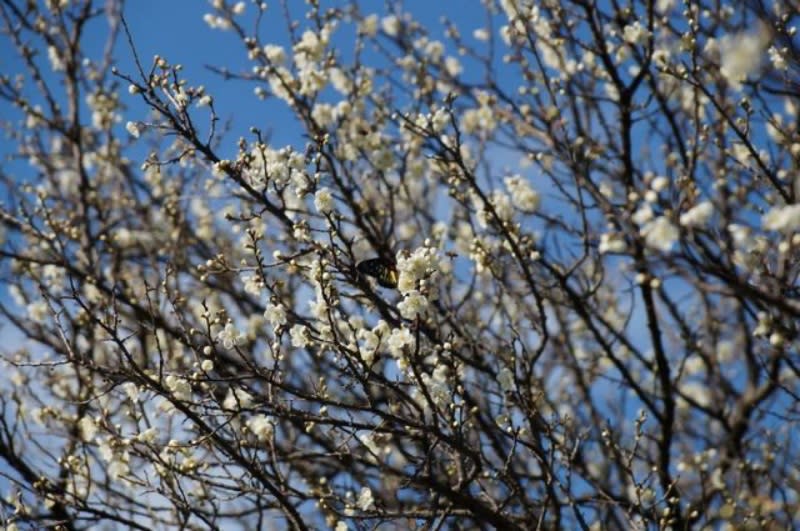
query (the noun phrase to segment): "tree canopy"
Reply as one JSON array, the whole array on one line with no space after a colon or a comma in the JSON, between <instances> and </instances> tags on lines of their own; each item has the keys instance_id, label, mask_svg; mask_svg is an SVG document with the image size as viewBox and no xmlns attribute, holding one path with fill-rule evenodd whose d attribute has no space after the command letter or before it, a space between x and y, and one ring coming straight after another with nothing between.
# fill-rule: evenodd
<instances>
[{"instance_id":1,"label":"tree canopy","mask_svg":"<svg viewBox=\"0 0 800 531\"><path fill-rule=\"evenodd\" d=\"M242 55L230 64L209 65L217 85L199 85L181 65L186 48L145 57L137 51L148 35L132 32L126 18L138 3L118 0L0 0L0 45L17 70L0 73L5 148L0 168L0 294L3 373L0 387L0 519L7 528L258 529L784 529L800 524L800 410L800 285L800 49L797 2L510 0L466 2L464 9L482 10L483 27L462 27L446 16L437 24L419 22L421 12L396 2L210 2L202 16L210 39L235 40ZM253 116L232 115L214 95L234 83L252 97ZM105 44L89 43L88 28L102 28ZM284 128L297 133L288 145L273 139ZM266 21L282 20L283 34L263 30Z\"/></svg>"}]
</instances>

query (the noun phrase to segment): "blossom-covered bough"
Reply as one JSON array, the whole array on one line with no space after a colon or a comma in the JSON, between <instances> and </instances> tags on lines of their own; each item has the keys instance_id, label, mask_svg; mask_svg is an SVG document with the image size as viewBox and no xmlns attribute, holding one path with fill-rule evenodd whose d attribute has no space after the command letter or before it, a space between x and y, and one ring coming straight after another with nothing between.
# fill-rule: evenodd
<instances>
[{"instance_id":1,"label":"blossom-covered bough","mask_svg":"<svg viewBox=\"0 0 800 531\"><path fill-rule=\"evenodd\" d=\"M0 518L7 529L122 527L136 528L445 529L601 529L788 528L800 519L799 418L800 81L797 2L725 4L698 2L485 1L468 8L485 10L485 27L422 24L395 2L385 11L368 2L210 3L207 38L240 40L248 70L215 65L220 82L251 83L254 106L291 111L297 142L284 146L270 142L270 131L288 124L247 122L250 116L232 116L250 132L235 140L221 123L231 112L182 71L180 49L144 59L123 14L137 4L80 0L0 1L3 50L16 51L16 71L0 75L4 122L0 223L4 370L0 390ZM394 270L383 284L360 272L358 264L371 259ZM86 31L108 26L108 46L98 52L85 47ZM286 20L283 37L260 30L267 17Z\"/></svg>"}]
</instances>

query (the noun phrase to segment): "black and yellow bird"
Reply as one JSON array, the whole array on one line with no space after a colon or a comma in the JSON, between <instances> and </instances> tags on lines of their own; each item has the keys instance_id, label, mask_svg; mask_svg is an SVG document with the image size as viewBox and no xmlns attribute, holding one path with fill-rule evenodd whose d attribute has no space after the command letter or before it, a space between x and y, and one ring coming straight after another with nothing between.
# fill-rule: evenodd
<instances>
[{"instance_id":1,"label":"black and yellow bird","mask_svg":"<svg viewBox=\"0 0 800 531\"><path fill-rule=\"evenodd\" d=\"M380 286L388 288L397 288L398 275L395 263L386 259L377 257L359 262L356 267L357 271L365 275L375 278Z\"/></svg>"}]
</instances>

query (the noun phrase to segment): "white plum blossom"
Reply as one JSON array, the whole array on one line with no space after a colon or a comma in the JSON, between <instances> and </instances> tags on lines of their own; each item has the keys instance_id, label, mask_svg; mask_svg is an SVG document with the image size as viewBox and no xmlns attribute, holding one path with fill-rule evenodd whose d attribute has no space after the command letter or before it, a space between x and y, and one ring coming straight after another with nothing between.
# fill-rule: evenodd
<instances>
[{"instance_id":1,"label":"white plum blossom","mask_svg":"<svg viewBox=\"0 0 800 531\"><path fill-rule=\"evenodd\" d=\"M332 105L325 103L316 103L312 111L312 118L320 127L325 128L334 122L335 118L335 110Z\"/></svg>"},{"instance_id":2,"label":"white plum blossom","mask_svg":"<svg viewBox=\"0 0 800 531\"><path fill-rule=\"evenodd\" d=\"M764 48L764 36L762 31L754 32L741 32L736 34L723 36L719 41L718 45L720 56L720 72L732 87L738 90L741 86L741 82L745 80L749 75L757 70L760 66Z\"/></svg>"},{"instance_id":3,"label":"white plum blossom","mask_svg":"<svg viewBox=\"0 0 800 531\"><path fill-rule=\"evenodd\" d=\"M372 37L376 35L378 27L378 15L373 14L363 18L363 19L359 25L359 32L366 36Z\"/></svg>"},{"instance_id":4,"label":"white plum blossom","mask_svg":"<svg viewBox=\"0 0 800 531\"><path fill-rule=\"evenodd\" d=\"M679 236L678 230L672 222L664 216L660 216L647 223L641 228L640 232L645 239L645 242L648 247L664 252L668 252L676 242Z\"/></svg>"},{"instance_id":5,"label":"white plum blossom","mask_svg":"<svg viewBox=\"0 0 800 531\"><path fill-rule=\"evenodd\" d=\"M650 187L653 191L658 192L662 191L668 186L670 181L668 177L662 176L658 176L652 180Z\"/></svg>"},{"instance_id":6,"label":"white plum blossom","mask_svg":"<svg viewBox=\"0 0 800 531\"><path fill-rule=\"evenodd\" d=\"M308 30L304 31L299 42L293 46L294 56L295 60L300 68L306 66L308 61L316 61L321 59L328 41L328 32L324 28L318 35L315 31Z\"/></svg>"},{"instance_id":7,"label":"white plum blossom","mask_svg":"<svg viewBox=\"0 0 800 531\"><path fill-rule=\"evenodd\" d=\"M260 441L265 442L271 438L274 430L274 424L271 418L266 415L260 414L262 415L257 415L249 419L246 424L248 428Z\"/></svg>"},{"instance_id":8,"label":"white plum blossom","mask_svg":"<svg viewBox=\"0 0 800 531\"><path fill-rule=\"evenodd\" d=\"M291 343L293 347L302 348L308 346L311 342L308 333L307 326L300 324L295 324L290 330Z\"/></svg>"},{"instance_id":9,"label":"white plum blossom","mask_svg":"<svg viewBox=\"0 0 800 531\"><path fill-rule=\"evenodd\" d=\"M768 50L768 54L774 68L778 70L787 70L789 66L787 59L788 50L786 47L782 48L778 48L772 45Z\"/></svg>"},{"instance_id":10,"label":"white plum blossom","mask_svg":"<svg viewBox=\"0 0 800 531\"><path fill-rule=\"evenodd\" d=\"M228 30L232 27L231 22L225 18L221 16L217 16L211 13L206 13L203 17L204 22L212 29Z\"/></svg>"},{"instance_id":11,"label":"white plum blossom","mask_svg":"<svg viewBox=\"0 0 800 531\"><path fill-rule=\"evenodd\" d=\"M165 380L166 387L172 392L173 397L177 400L187 401L191 398L192 391L191 384L184 378L174 375L168 375Z\"/></svg>"},{"instance_id":12,"label":"white plum blossom","mask_svg":"<svg viewBox=\"0 0 800 531\"><path fill-rule=\"evenodd\" d=\"M532 189L528 180L518 175L514 175L506 178L505 183L511 197L512 202L514 206L525 212L533 212L537 210L540 203L540 197L539 193Z\"/></svg>"},{"instance_id":13,"label":"white plum blossom","mask_svg":"<svg viewBox=\"0 0 800 531\"><path fill-rule=\"evenodd\" d=\"M683 396L685 396L704 407L709 406L712 402L711 387L704 385L697 381L692 380L682 384L681 387L681 394L677 403L678 408L683 410L691 408L691 403L684 399Z\"/></svg>"},{"instance_id":14,"label":"white plum blossom","mask_svg":"<svg viewBox=\"0 0 800 531\"><path fill-rule=\"evenodd\" d=\"M784 232L791 232L800 229L800 204L793 204L780 207L774 207L762 217L762 226L767 230L772 230Z\"/></svg>"},{"instance_id":15,"label":"white plum blossom","mask_svg":"<svg viewBox=\"0 0 800 531\"><path fill-rule=\"evenodd\" d=\"M369 487L363 487L360 492L357 503L358 507L363 511L368 511L374 507L374 499L372 491Z\"/></svg>"},{"instance_id":16,"label":"white plum blossom","mask_svg":"<svg viewBox=\"0 0 800 531\"><path fill-rule=\"evenodd\" d=\"M480 107L466 110L462 112L460 123L461 129L466 133L480 133L487 134L492 132L497 127L496 114L490 105L481 105Z\"/></svg>"},{"instance_id":17,"label":"white plum blossom","mask_svg":"<svg viewBox=\"0 0 800 531\"><path fill-rule=\"evenodd\" d=\"M33 320L39 322L43 321L47 317L49 313L49 308L47 304L44 300L39 300L29 304L27 307L27 312L29 317Z\"/></svg>"},{"instance_id":18,"label":"white plum blossom","mask_svg":"<svg viewBox=\"0 0 800 531\"><path fill-rule=\"evenodd\" d=\"M484 28L478 28L473 31L473 38L474 38L479 41L488 41L489 37L489 32Z\"/></svg>"},{"instance_id":19,"label":"white plum blossom","mask_svg":"<svg viewBox=\"0 0 800 531\"><path fill-rule=\"evenodd\" d=\"M445 48L441 41L436 40L428 42L425 46L424 53L427 59L437 64L441 59L444 53Z\"/></svg>"},{"instance_id":20,"label":"white plum blossom","mask_svg":"<svg viewBox=\"0 0 800 531\"><path fill-rule=\"evenodd\" d=\"M381 22L381 26L383 30L387 35L391 36L395 36L400 32L401 23L399 19L393 15L389 15L391 16L384 17Z\"/></svg>"},{"instance_id":21,"label":"white plum blossom","mask_svg":"<svg viewBox=\"0 0 800 531\"><path fill-rule=\"evenodd\" d=\"M319 286L316 287L316 298L309 301L310 312L313 317L320 320L325 320L327 317L327 313L329 310L328 304Z\"/></svg>"},{"instance_id":22,"label":"white plum blossom","mask_svg":"<svg viewBox=\"0 0 800 531\"><path fill-rule=\"evenodd\" d=\"M750 150L747 145L741 142L736 142L731 145L730 150L731 155L743 166L750 168L753 164L753 158Z\"/></svg>"},{"instance_id":23,"label":"white plum blossom","mask_svg":"<svg viewBox=\"0 0 800 531\"><path fill-rule=\"evenodd\" d=\"M710 201L705 201L696 205L686 212L681 215L679 221L680 225L686 227L700 227L705 226L712 215L714 210L713 205Z\"/></svg>"},{"instance_id":24,"label":"white plum blossom","mask_svg":"<svg viewBox=\"0 0 800 531\"><path fill-rule=\"evenodd\" d=\"M129 474L130 470L128 463L129 457L128 452L124 452L118 455L115 455L114 459L108 464L107 471L110 478L114 480Z\"/></svg>"},{"instance_id":25,"label":"white plum blossom","mask_svg":"<svg viewBox=\"0 0 800 531\"><path fill-rule=\"evenodd\" d=\"M648 203L644 203L632 216L632 221L638 225L642 226L654 218L654 214L651 207Z\"/></svg>"},{"instance_id":26,"label":"white plum blossom","mask_svg":"<svg viewBox=\"0 0 800 531\"><path fill-rule=\"evenodd\" d=\"M644 27L638 20L630 24L626 25L623 30L623 39L630 44L641 44L649 37L650 33L646 27Z\"/></svg>"},{"instance_id":27,"label":"white plum blossom","mask_svg":"<svg viewBox=\"0 0 800 531\"><path fill-rule=\"evenodd\" d=\"M436 406L443 408L447 407L452 401L452 391L448 382L449 369L446 365L440 364L434 370L432 375L422 374L422 382ZM425 406L430 406L426 402Z\"/></svg>"},{"instance_id":28,"label":"white plum blossom","mask_svg":"<svg viewBox=\"0 0 800 531\"><path fill-rule=\"evenodd\" d=\"M80 419L78 423L79 434L82 441L87 442L92 442L94 439L97 432L97 426L94 420L91 417L85 416Z\"/></svg>"},{"instance_id":29,"label":"white plum blossom","mask_svg":"<svg viewBox=\"0 0 800 531\"><path fill-rule=\"evenodd\" d=\"M387 345L390 353L393 357L399 360L405 357L404 351L405 347L413 345L415 341L414 337L410 330L406 328L399 328L397 329L393 329L387 341Z\"/></svg>"},{"instance_id":30,"label":"white plum blossom","mask_svg":"<svg viewBox=\"0 0 800 531\"><path fill-rule=\"evenodd\" d=\"M363 329L359 329L357 333L357 338L363 342L361 347L369 350L373 350L378 347L380 341L380 337L375 331L371 330Z\"/></svg>"},{"instance_id":31,"label":"white plum blossom","mask_svg":"<svg viewBox=\"0 0 800 531\"><path fill-rule=\"evenodd\" d=\"M246 275L242 278L244 285L245 292L246 292L254 296L258 296L261 295L262 289L262 284L260 276L256 273L252 273L254 274Z\"/></svg>"},{"instance_id":32,"label":"white plum blossom","mask_svg":"<svg viewBox=\"0 0 800 531\"><path fill-rule=\"evenodd\" d=\"M147 444L152 444L156 439L158 435L158 429L154 427L151 427L136 435L136 440Z\"/></svg>"},{"instance_id":33,"label":"white plum blossom","mask_svg":"<svg viewBox=\"0 0 800 531\"><path fill-rule=\"evenodd\" d=\"M399 256L397 261L398 281L398 291L405 294L417 289L417 284L419 280L425 278L438 269L438 257L436 249L431 247L420 247L408 256Z\"/></svg>"},{"instance_id":34,"label":"white plum blossom","mask_svg":"<svg viewBox=\"0 0 800 531\"><path fill-rule=\"evenodd\" d=\"M226 396L223 402L223 408L227 410L234 410L245 409L251 407L253 403L253 397L247 392L241 389L229 388Z\"/></svg>"},{"instance_id":35,"label":"white plum blossom","mask_svg":"<svg viewBox=\"0 0 800 531\"><path fill-rule=\"evenodd\" d=\"M404 298L397 306L398 309L403 318L408 319L414 319L418 316L424 316L427 311L429 304L427 299L418 290L412 290L406 294Z\"/></svg>"},{"instance_id":36,"label":"white plum blossom","mask_svg":"<svg viewBox=\"0 0 800 531\"><path fill-rule=\"evenodd\" d=\"M271 303L267 305L264 313L264 317L273 328L277 328L286 324L287 322L287 315L285 307L280 304L273 304Z\"/></svg>"},{"instance_id":37,"label":"white plum blossom","mask_svg":"<svg viewBox=\"0 0 800 531\"><path fill-rule=\"evenodd\" d=\"M318 190L315 195L314 201L315 209L322 214L330 213L333 209L334 202L333 200L333 196L329 188L323 187Z\"/></svg>"},{"instance_id":38,"label":"white plum blossom","mask_svg":"<svg viewBox=\"0 0 800 531\"><path fill-rule=\"evenodd\" d=\"M509 368L505 367L498 373L497 379L500 386L503 391L506 392L514 391L516 387L515 381L514 374Z\"/></svg>"},{"instance_id":39,"label":"white plum blossom","mask_svg":"<svg viewBox=\"0 0 800 531\"><path fill-rule=\"evenodd\" d=\"M47 53L48 51L48 58L50 62L53 71L65 71L65 65L58 48L54 46L48 46Z\"/></svg>"},{"instance_id":40,"label":"white plum blossom","mask_svg":"<svg viewBox=\"0 0 800 531\"><path fill-rule=\"evenodd\" d=\"M453 77L457 77L463 70L461 63L457 58L450 56L445 59L445 70L449 76Z\"/></svg>"},{"instance_id":41,"label":"white plum blossom","mask_svg":"<svg viewBox=\"0 0 800 531\"><path fill-rule=\"evenodd\" d=\"M218 339L223 342L223 346L227 349L231 349L244 343L246 336L240 332L239 332L234 323L227 323L224 329L218 333Z\"/></svg>"},{"instance_id":42,"label":"white plum blossom","mask_svg":"<svg viewBox=\"0 0 800 531\"><path fill-rule=\"evenodd\" d=\"M357 338L361 343L359 351L363 360L367 365L371 364L375 357L376 351L380 344L380 336L373 330L359 329L357 333Z\"/></svg>"},{"instance_id":43,"label":"white plum blossom","mask_svg":"<svg viewBox=\"0 0 800 531\"><path fill-rule=\"evenodd\" d=\"M341 68L330 68L328 72L331 84L336 91L343 95L349 95L353 90L353 82ZM350 103L345 101L345 103Z\"/></svg>"},{"instance_id":44,"label":"white plum blossom","mask_svg":"<svg viewBox=\"0 0 800 531\"><path fill-rule=\"evenodd\" d=\"M276 66L284 64L286 60L286 53L283 47L273 44L269 44L264 46L263 50L266 57L270 63Z\"/></svg>"},{"instance_id":45,"label":"white plum blossom","mask_svg":"<svg viewBox=\"0 0 800 531\"><path fill-rule=\"evenodd\" d=\"M602 254L609 253L621 253L625 251L627 247L624 239L620 234L614 233L603 233L600 238L600 242L598 246L598 252Z\"/></svg>"},{"instance_id":46,"label":"white plum blossom","mask_svg":"<svg viewBox=\"0 0 800 531\"><path fill-rule=\"evenodd\" d=\"M135 138L139 138L141 131L139 123L132 121L128 121L126 124L126 129L131 136Z\"/></svg>"}]
</instances>

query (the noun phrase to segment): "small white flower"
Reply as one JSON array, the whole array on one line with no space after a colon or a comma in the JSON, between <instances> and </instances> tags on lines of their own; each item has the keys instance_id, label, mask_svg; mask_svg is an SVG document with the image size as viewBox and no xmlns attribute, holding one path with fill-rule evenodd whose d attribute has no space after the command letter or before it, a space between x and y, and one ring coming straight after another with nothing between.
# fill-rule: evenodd
<instances>
[{"instance_id":1,"label":"small white flower","mask_svg":"<svg viewBox=\"0 0 800 531\"><path fill-rule=\"evenodd\" d=\"M292 346L299 348L305 347L311 343L308 334L307 327L301 324L295 324L290 330L291 342Z\"/></svg>"},{"instance_id":2,"label":"small white flower","mask_svg":"<svg viewBox=\"0 0 800 531\"><path fill-rule=\"evenodd\" d=\"M108 465L107 470L110 478L114 480L126 475L129 474L130 469L126 458L124 461L122 457L117 458L115 455L115 459Z\"/></svg>"},{"instance_id":3,"label":"small white flower","mask_svg":"<svg viewBox=\"0 0 800 531\"><path fill-rule=\"evenodd\" d=\"M651 248L664 252L668 252L678 239L679 233L677 228L664 216L660 216L644 225L640 231L645 240L646 245Z\"/></svg>"},{"instance_id":4,"label":"small white flower","mask_svg":"<svg viewBox=\"0 0 800 531\"><path fill-rule=\"evenodd\" d=\"M514 373L508 368L503 368L498 374L497 378L501 388L505 392L515 391Z\"/></svg>"},{"instance_id":5,"label":"small white flower","mask_svg":"<svg viewBox=\"0 0 800 531\"><path fill-rule=\"evenodd\" d=\"M381 21L381 25L383 30L387 35L392 36L396 36L399 32L401 25L400 21L395 15L391 15L386 17Z\"/></svg>"},{"instance_id":6,"label":"small white flower","mask_svg":"<svg viewBox=\"0 0 800 531\"><path fill-rule=\"evenodd\" d=\"M40 322L44 320L49 314L49 308L46 302L42 300L38 300L40 301L33 302L28 305L27 308L28 315L32 320Z\"/></svg>"},{"instance_id":7,"label":"small white flower","mask_svg":"<svg viewBox=\"0 0 800 531\"><path fill-rule=\"evenodd\" d=\"M323 187L318 190L315 195L314 203L316 210L322 214L327 214L333 210L333 197L329 188Z\"/></svg>"},{"instance_id":8,"label":"small white flower","mask_svg":"<svg viewBox=\"0 0 800 531\"><path fill-rule=\"evenodd\" d=\"M626 249L626 244L624 239L621 235L614 233L605 233L601 235L600 242L598 246L598 252L602 254L609 253L623 253Z\"/></svg>"},{"instance_id":9,"label":"small white flower","mask_svg":"<svg viewBox=\"0 0 800 531\"><path fill-rule=\"evenodd\" d=\"M246 5L244 1L239 1L233 6L232 11L234 15L239 15L243 14L246 8Z\"/></svg>"},{"instance_id":10,"label":"small white flower","mask_svg":"<svg viewBox=\"0 0 800 531\"><path fill-rule=\"evenodd\" d=\"M512 202L514 206L525 212L532 212L538 209L540 202L540 195L530 186L530 182L518 175L505 178L505 183L510 193Z\"/></svg>"},{"instance_id":11,"label":"small white flower","mask_svg":"<svg viewBox=\"0 0 800 531\"><path fill-rule=\"evenodd\" d=\"M165 380L167 388L171 391L174 398L178 400L189 400L192 392L191 385L186 379L173 375L169 375Z\"/></svg>"},{"instance_id":12,"label":"small white flower","mask_svg":"<svg viewBox=\"0 0 800 531\"><path fill-rule=\"evenodd\" d=\"M140 126L138 122L129 121L126 125L126 129L130 135L138 139L141 133Z\"/></svg>"},{"instance_id":13,"label":"small white flower","mask_svg":"<svg viewBox=\"0 0 800 531\"><path fill-rule=\"evenodd\" d=\"M136 440L145 443L152 443L157 438L158 432L155 427L152 427L140 433L136 436Z\"/></svg>"},{"instance_id":14,"label":"small white flower","mask_svg":"<svg viewBox=\"0 0 800 531\"><path fill-rule=\"evenodd\" d=\"M260 441L264 442L270 439L274 430L274 425L270 417L262 414L252 418L247 421L247 427Z\"/></svg>"},{"instance_id":15,"label":"small white flower","mask_svg":"<svg viewBox=\"0 0 800 531\"><path fill-rule=\"evenodd\" d=\"M262 291L262 284L260 276L256 273L252 273L254 274L244 276L242 279L243 280L245 292L246 292L254 296L260 296Z\"/></svg>"},{"instance_id":16,"label":"small white flower","mask_svg":"<svg viewBox=\"0 0 800 531\"><path fill-rule=\"evenodd\" d=\"M788 50L787 48L778 48L772 45L768 50L769 57L774 67L779 70L787 70L789 65L786 57Z\"/></svg>"},{"instance_id":17,"label":"small white flower","mask_svg":"<svg viewBox=\"0 0 800 531\"><path fill-rule=\"evenodd\" d=\"M489 32L484 28L479 28L473 31L473 36L476 40L481 41L487 41L489 38Z\"/></svg>"},{"instance_id":18,"label":"small white flower","mask_svg":"<svg viewBox=\"0 0 800 531\"><path fill-rule=\"evenodd\" d=\"M61 71L65 70L65 65L61 57L58 49L54 46L48 46L48 58L51 64L52 71Z\"/></svg>"},{"instance_id":19,"label":"small white flower","mask_svg":"<svg viewBox=\"0 0 800 531\"><path fill-rule=\"evenodd\" d=\"M276 45L269 44L264 46L263 50L269 62L276 66L284 63L286 59L286 54L284 48L280 46Z\"/></svg>"},{"instance_id":20,"label":"small white flower","mask_svg":"<svg viewBox=\"0 0 800 531\"><path fill-rule=\"evenodd\" d=\"M774 207L762 217L762 226L767 230L772 230L784 232L791 232L800 229L800 204L793 204L780 207Z\"/></svg>"},{"instance_id":21,"label":"small white flower","mask_svg":"<svg viewBox=\"0 0 800 531\"><path fill-rule=\"evenodd\" d=\"M280 304L273 304L268 304L264 313L265 318L273 328L277 328L286 324L287 322L287 316L285 308Z\"/></svg>"},{"instance_id":22,"label":"small white flower","mask_svg":"<svg viewBox=\"0 0 800 531\"><path fill-rule=\"evenodd\" d=\"M240 408L244 409L250 407L253 402L253 397L247 392L241 389L237 389L229 388L227 395L223 402L223 408L229 410L234 410Z\"/></svg>"},{"instance_id":23,"label":"small white flower","mask_svg":"<svg viewBox=\"0 0 800 531\"><path fill-rule=\"evenodd\" d=\"M372 37L376 35L378 26L378 19L377 15L373 14L365 17L359 26L359 32L364 35Z\"/></svg>"},{"instance_id":24,"label":"small white flower","mask_svg":"<svg viewBox=\"0 0 800 531\"><path fill-rule=\"evenodd\" d=\"M435 249L428 247L420 247L413 252L410 256L399 256L397 261L398 281L398 289L401 293L406 294L417 288L417 282L432 273L438 269L438 257Z\"/></svg>"},{"instance_id":25,"label":"small white flower","mask_svg":"<svg viewBox=\"0 0 800 531\"><path fill-rule=\"evenodd\" d=\"M392 356L397 359L400 359L404 357L404 347L413 345L415 340L413 334L406 328L401 328L399 329L393 329L387 341L387 345Z\"/></svg>"},{"instance_id":26,"label":"small white flower","mask_svg":"<svg viewBox=\"0 0 800 531\"><path fill-rule=\"evenodd\" d=\"M688 227L700 227L706 225L706 224L712 215L714 210L712 202L705 201L696 205L680 216L679 222L681 226Z\"/></svg>"},{"instance_id":27,"label":"small white flower","mask_svg":"<svg viewBox=\"0 0 800 531\"><path fill-rule=\"evenodd\" d=\"M456 57L448 56L445 60L445 70L450 77L456 77L464 70L460 62Z\"/></svg>"},{"instance_id":28,"label":"small white flower","mask_svg":"<svg viewBox=\"0 0 800 531\"><path fill-rule=\"evenodd\" d=\"M659 192L666 188L669 184L669 178L663 176L659 176L654 179L651 183L651 189L656 192Z\"/></svg>"},{"instance_id":29,"label":"small white flower","mask_svg":"<svg viewBox=\"0 0 800 531\"><path fill-rule=\"evenodd\" d=\"M228 323L223 330L219 332L218 339L222 341L225 348L230 349L242 344L246 339L245 335L239 332L233 323Z\"/></svg>"},{"instance_id":30,"label":"small white flower","mask_svg":"<svg viewBox=\"0 0 800 531\"><path fill-rule=\"evenodd\" d=\"M139 397L139 388L134 382L128 382L122 386L124 391L128 397L132 401L138 401Z\"/></svg>"},{"instance_id":31,"label":"small white flower","mask_svg":"<svg viewBox=\"0 0 800 531\"><path fill-rule=\"evenodd\" d=\"M201 364L201 369L205 372L211 372L214 368L214 362L209 359L205 359Z\"/></svg>"},{"instance_id":32,"label":"small white flower","mask_svg":"<svg viewBox=\"0 0 800 531\"><path fill-rule=\"evenodd\" d=\"M758 32L744 32L733 35L725 35L719 40L720 63L720 72L734 89L738 90L741 86L741 82L760 67L764 45L765 35L759 30Z\"/></svg>"},{"instance_id":33,"label":"small white flower","mask_svg":"<svg viewBox=\"0 0 800 531\"><path fill-rule=\"evenodd\" d=\"M97 427L95 421L91 418L87 416L83 416L78 423L78 427L80 436L82 441L87 442L93 441L97 432Z\"/></svg>"},{"instance_id":34,"label":"small white flower","mask_svg":"<svg viewBox=\"0 0 800 531\"><path fill-rule=\"evenodd\" d=\"M357 331L357 339L362 342L360 350L363 360L367 365L371 364L374 359L376 349L377 349L380 343L380 337L374 331L363 329Z\"/></svg>"},{"instance_id":35,"label":"small white flower","mask_svg":"<svg viewBox=\"0 0 800 531\"><path fill-rule=\"evenodd\" d=\"M374 498L371 489L368 487L363 487L360 492L357 503L358 507L363 511L368 511L374 507Z\"/></svg>"},{"instance_id":36,"label":"small white flower","mask_svg":"<svg viewBox=\"0 0 800 531\"><path fill-rule=\"evenodd\" d=\"M642 42L647 39L650 34L647 28L642 25L638 20L633 23L625 26L623 30L623 39L630 44L637 44Z\"/></svg>"},{"instance_id":37,"label":"small white flower","mask_svg":"<svg viewBox=\"0 0 800 531\"><path fill-rule=\"evenodd\" d=\"M632 220L638 225L643 225L653 219L654 214L650 205L645 202L632 216Z\"/></svg>"},{"instance_id":38,"label":"small white flower","mask_svg":"<svg viewBox=\"0 0 800 531\"><path fill-rule=\"evenodd\" d=\"M428 300L416 290L412 290L406 294L403 300L399 303L397 307L401 315L406 319L414 319L419 315L421 316L425 314L428 308Z\"/></svg>"}]
</instances>

